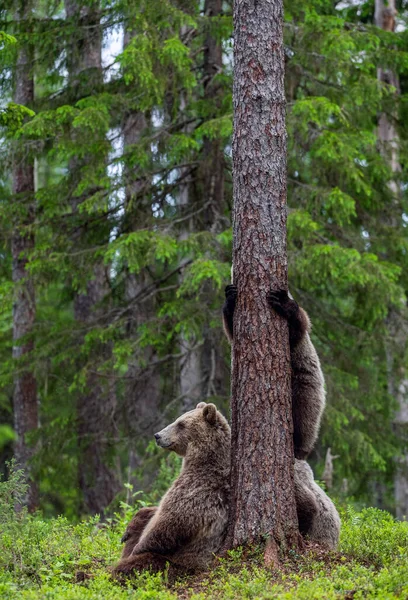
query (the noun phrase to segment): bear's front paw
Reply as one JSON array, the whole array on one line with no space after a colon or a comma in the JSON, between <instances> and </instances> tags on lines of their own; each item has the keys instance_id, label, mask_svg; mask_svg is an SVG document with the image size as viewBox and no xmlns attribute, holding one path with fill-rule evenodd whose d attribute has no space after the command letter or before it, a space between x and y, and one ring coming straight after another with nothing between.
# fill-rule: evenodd
<instances>
[{"instance_id":1,"label":"bear's front paw","mask_svg":"<svg viewBox=\"0 0 408 600\"><path fill-rule=\"evenodd\" d=\"M236 300L237 296L237 286L230 284L231 285L227 285L225 289L225 295L226 299L230 300L231 299Z\"/></svg>"},{"instance_id":2,"label":"bear's front paw","mask_svg":"<svg viewBox=\"0 0 408 600\"><path fill-rule=\"evenodd\" d=\"M123 580L131 575L134 569L133 568L131 564L122 562L118 564L115 568L111 569L111 576L115 579L119 580L119 581Z\"/></svg>"},{"instance_id":3,"label":"bear's front paw","mask_svg":"<svg viewBox=\"0 0 408 600\"><path fill-rule=\"evenodd\" d=\"M289 297L287 290L273 290L268 293L267 299L269 304L271 308L281 316L289 320L296 314L299 309L297 302Z\"/></svg>"}]
</instances>

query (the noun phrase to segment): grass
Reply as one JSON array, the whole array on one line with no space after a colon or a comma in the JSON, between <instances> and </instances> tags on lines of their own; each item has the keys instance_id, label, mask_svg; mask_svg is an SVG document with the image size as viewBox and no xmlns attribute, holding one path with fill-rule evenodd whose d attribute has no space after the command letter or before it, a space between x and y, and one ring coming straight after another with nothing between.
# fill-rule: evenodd
<instances>
[{"instance_id":1,"label":"grass","mask_svg":"<svg viewBox=\"0 0 408 600\"><path fill-rule=\"evenodd\" d=\"M388 513L370 507L359 512L350 507L342 512L342 529L340 546L337 552L328 553L309 543L301 554L292 552L279 571L264 568L261 549L233 550L226 559L218 559L209 571L168 586L165 575L141 574L124 587L111 580L108 568L119 559L121 549L120 538L133 510L125 505L121 514L102 525L96 517L74 525L63 517L45 520L39 515L14 514L15 491L22 485L16 473L9 482L0 483L0 597L5 600L35 600L39 599L80 600L149 600L270 599L345 599L373 598L380 599L408 598L408 522L396 522Z\"/></svg>"}]
</instances>

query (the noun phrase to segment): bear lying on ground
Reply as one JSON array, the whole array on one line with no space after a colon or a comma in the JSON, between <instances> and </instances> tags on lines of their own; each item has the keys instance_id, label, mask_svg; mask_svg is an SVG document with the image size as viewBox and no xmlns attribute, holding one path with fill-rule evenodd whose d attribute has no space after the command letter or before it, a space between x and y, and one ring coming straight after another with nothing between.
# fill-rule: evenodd
<instances>
[{"instance_id":1,"label":"bear lying on ground","mask_svg":"<svg viewBox=\"0 0 408 600\"><path fill-rule=\"evenodd\" d=\"M225 535L229 508L230 480L230 428L226 420L213 404L199 403L195 409L184 414L173 423L155 435L158 445L184 457L181 473L165 495L149 520L146 513L140 518L136 515L132 530L136 532L134 538L137 539L143 519L147 519L147 523L131 552L122 558L113 572L115 576L149 568L154 571L164 570L169 563L169 568L180 573L191 572L208 566L215 552L219 551ZM127 541L126 554L129 550L130 536Z\"/></svg>"},{"instance_id":2,"label":"bear lying on ground","mask_svg":"<svg viewBox=\"0 0 408 600\"><path fill-rule=\"evenodd\" d=\"M229 503L230 451L230 429L226 420L213 404L200 403L195 410L186 413L155 436L157 442L161 447L174 451L184 457L182 472L163 498L159 506L140 509L130 522L122 539L125 545L120 562L114 570L114 575L127 574L149 568L154 571L165 570L168 565L172 575L188 573L208 567L213 556L221 547L226 533ZM324 492L314 481L312 471L305 461L295 460L295 497L301 534L307 535L313 541L333 549L338 541L340 521L334 505Z\"/></svg>"},{"instance_id":3,"label":"bear lying on ground","mask_svg":"<svg viewBox=\"0 0 408 600\"><path fill-rule=\"evenodd\" d=\"M268 303L271 308L288 321L291 363L292 412L294 432L293 437L295 459L305 459L312 450L317 439L321 419L325 405L325 398L324 379L317 353L309 335L311 324L307 313L284 290L271 291L268 296ZM232 344L233 338L233 319L237 298L237 287L233 285L228 285L225 290L226 299L223 308L223 317L224 329L228 339Z\"/></svg>"}]
</instances>

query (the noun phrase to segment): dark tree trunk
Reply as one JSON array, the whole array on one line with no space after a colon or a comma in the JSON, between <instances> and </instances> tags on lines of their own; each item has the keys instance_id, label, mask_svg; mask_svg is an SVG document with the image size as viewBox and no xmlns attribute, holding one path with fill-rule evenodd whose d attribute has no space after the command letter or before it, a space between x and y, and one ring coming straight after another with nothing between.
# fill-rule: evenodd
<instances>
[{"instance_id":1,"label":"dark tree trunk","mask_svg":"<svg viewBox=\"0 0 408 600\"><path fill-rule=\"evenodd\" d=\"M34 190L34 158L19 153L16 157L12 171L13 189L17 202L22 208L21 213L22 219L15 225L12 238L12 275L15 286L15 295L13 309L13 358L24 360L34 347L32 336L36 311L35 289L32 279L26 271L27 255L34 247L34 234L33 230L35 211ZM34 446L27 443L27 434L38 428L38 409L36 380L32 371L25 366L17 371L14 382L13 406L14 414L14 425L17 436L15 447L15 457L19 467L24 470L28 478L29 487L26 501L29 509L34 510L38 504L38 492L36 483L32 480L30 463L35 451ZM30 107L34 100L33 61L33 47L25 43L18 50L13 101L18 104ZM24 25L24 29L28 28L32 10L32 3L21 1L15 17L17 22Z\"/></svg>"},{"instance_id":2,"label":"dark tree trunk","mask_svg":"<svg viewBox=\"0 0 408 600\"><path fill-rule=\"evenodd\" d=\"M114 458L114 445L116 398L114 382L108 378L103 380L94 372L87 374L86 391L79 396L77 404L77 428L80 451L78 469L79 486L83 495L83 508L85 512L102 514L120 489L118 473ZM91 94L103 81L101 60L102 34L98 1L88 2L86 6L76 1L65 0L66 17L75 25L68 53L69 76L72 92L77 98ZM101 304L109 292L108 269L101 261L94 265L91 279L87 285L86 293L76 294L74 298L74 317L79 324L91 327L102 317ZM87 239L88 233L84 215L79 216L78 207L86 198L75 196L72 200L73 213L79 224L74 242L82 248L93 243ZM69 166L72 182L78 181L79 173L82 166L87 163L87 157L81 160L71 159ZM101 351L101 359L107 359L110 351L106 345Z\"/></svg>"},{"instance_id":3,"label":"dark tree trunk","mask_svg":"<svg viewBox=\"0 0 408 600\"><path fill-rule=\"evenodd\" d=\"M234 107L233 166L234 178L234 247L233 251L234 281L238 288L238 299L234 322L232 389L232 487L231 510L227 543L229 547L251 542L260 542L269 535L265 559L269 562L277 562L279 548L283 551L298 543L299 538L294 491L294 463L289 344L287 324L268 307L267 294L272 289L287 289L286 218L286 147L282 0L234 0Z\"/></svg>"}]
</instances>

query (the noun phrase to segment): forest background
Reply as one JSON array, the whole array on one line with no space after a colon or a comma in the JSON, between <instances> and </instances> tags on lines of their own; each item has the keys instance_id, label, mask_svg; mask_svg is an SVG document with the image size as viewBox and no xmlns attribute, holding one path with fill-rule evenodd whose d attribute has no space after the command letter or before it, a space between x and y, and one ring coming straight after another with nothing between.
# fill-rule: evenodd
<instances>
[{"instance_id":1,"label":"forest background","mask_svg":"<svg viewBox=\"0 0 408 600\"><path fill-rule=\"evenodd\" d=\"M201 400L214 401L225 414L229 413L230 350L222 332L221 313L224 286L229 283L231 258L232 5L218 0L82 1L4 1L0 7L1 88L0 217L0 464L5 477L13 454L31 478L26 502L50 515L107 514L120 499L129 499L130 490L148 490L156 476L160 456L150 442L153 433ZM350 502L379 506L400 516L408 514L408 404L407 309L408 57L407 4L384 5L380 18L373 2L333 2L329 0L286 1L285 32L288 151L288 246L290 291L312 318L313 338L325 372L328 402L317 447L309 460L320 479L328 447L336 457L332 492Z\"/></svg>"}]
</instances>

